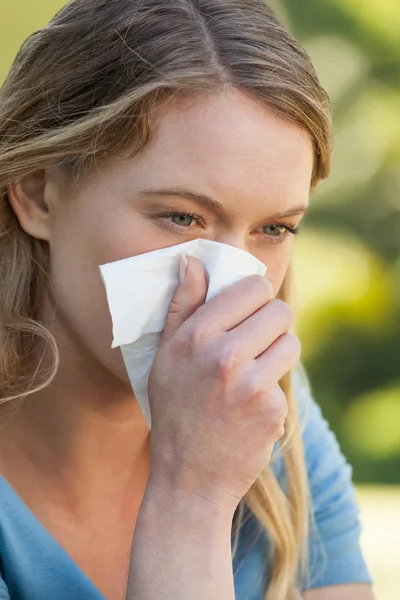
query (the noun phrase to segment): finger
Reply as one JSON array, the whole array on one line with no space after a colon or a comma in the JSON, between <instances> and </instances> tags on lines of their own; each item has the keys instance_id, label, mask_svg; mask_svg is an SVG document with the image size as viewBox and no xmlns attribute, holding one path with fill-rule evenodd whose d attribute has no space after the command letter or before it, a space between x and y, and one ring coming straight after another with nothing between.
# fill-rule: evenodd
<instances>
[{"instance_id":1,"label":"finger","mask_svg":"<svg viewBox=\"0 0 400 600\"><path fill-rule=\"evenodd\" d=\"M286 396L278 383L268 392L267 401L268 409L265 413L266 429L273 440L276 441L281 438L282 438L285 432L285 422L288 412L288 405Z\"/></svg>"},{"instance_id":2,"label":"finger","mask_svg":"<svg viewBox=\"0 0 400 600\"><path fill-rule=\"evenodd\" d=\"M228 331L237 326L271 300L273 296L273 289L271 284L265 277L258 275L253 275L244 278L224 290L214 298L199 308L199 309L185 324L184 328L195 327L201 331L203 324L207 331L219 333Z\"/></svg>"},{"instance_id":3,"label":"finger","mask_svg":"<svg viewBox=\"0 0 400 600\"><path fill-rule=\"evenodd\" d=\"M281 300L273 299L242 323L226 334L229 343L228 345L239 360L248 360L257 358L276 341L279 337L288 332L293 323L293 313L290 307Z\"/></svg>"},{"instance_id":4,"label":"finger","mask_svg":"<svg viewBox=\"0 0 400 600\"><path fill-rule=\"evenodd\" d=\"M181 283L179 284L170 306L165 328L162 337L161 342L169 340L189 317L205 302L208 286L206 275L203 267L198 259L187 255L182 257L181 262Z\"/></svg>"},{"instance_id":5,"label":"finger","mask_svg":"<svg viewBox=\"0 0 400 600\"><path fill-rule=\"evenodd\" d=\"M298 363L301 352L301 346L297 336L290 332L283 335L279 338L265 351L256 359L252 362L246 370L247 375L254 383L253 387L257 385L261 387L265 386L269 387L274 385Z\"/></svg>"}]
</instances>

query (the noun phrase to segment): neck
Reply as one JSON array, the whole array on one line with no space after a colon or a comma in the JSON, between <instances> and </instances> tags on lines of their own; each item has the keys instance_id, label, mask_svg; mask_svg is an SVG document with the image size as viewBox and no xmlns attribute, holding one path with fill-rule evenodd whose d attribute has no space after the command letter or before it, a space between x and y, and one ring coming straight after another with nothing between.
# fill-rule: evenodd
<instances>
[{"instance_id":1,"label":"neck","mask_svg":"<svg viewBox=\"0 0 400 600\"><path fill-rule=\"evenodd\" d=\"M34 484L47 492L50 488L66 502L73 505L75 511L77 503L81 504L84 498L92 507L95 499L101 497L103 502L108 493L111 498L124 495L133 489L143 488L147 479L149 464L149 429L131 389L103 368L75 353L65 352L62 357L59 372L50 386L26 398L21 406L3 422L0 444L0 470L13 486L22 490Z\"/></svg>"}]
</instances>

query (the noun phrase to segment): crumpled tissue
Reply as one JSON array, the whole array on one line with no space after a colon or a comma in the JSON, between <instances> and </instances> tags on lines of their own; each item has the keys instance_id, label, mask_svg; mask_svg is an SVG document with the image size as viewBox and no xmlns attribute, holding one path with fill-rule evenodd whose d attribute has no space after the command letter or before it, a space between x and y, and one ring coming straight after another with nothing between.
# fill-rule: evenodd
<instances>
[{"instance_id":1,"label":"crumpled tissue","mask_svg":"<svg viewBox=\"0 0 400 600\"><path fill-rule=\"evenodd\" d=\"M151 425L151 417L148 394L148 378L166 321L170 305L179 282L180 261L183 254L193 256L199 259L206 271L209 283L206 301L210 300L227 287L247 276L255 274L266 275L266 266L249 253L229 245L202 239L191 241L99 266L105 288L113 327L113 348L120 347L133 391L150 429Z\"/></svg>"}]
</instances>

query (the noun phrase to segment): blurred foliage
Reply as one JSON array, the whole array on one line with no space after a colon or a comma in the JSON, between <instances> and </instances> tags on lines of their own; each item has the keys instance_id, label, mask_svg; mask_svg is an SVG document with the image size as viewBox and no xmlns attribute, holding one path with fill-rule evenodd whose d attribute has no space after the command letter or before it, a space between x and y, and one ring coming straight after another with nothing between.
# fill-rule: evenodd
<instances>
[{"instance_id":1,"label":"blurred foliage","mask_svg":"<svg viewBox=\"0 0 400 600\"><path fill-rule=\"evenodd\" d=\"M400 483L400 269L400 10L398 0L281 0L273 4L290 29L308 50L316 66L323 84L331 95L334 109L335 148L331 177L320 185L312 200L296 253L300 335L303 343L303 357L315 395L338 438L344 452L352 464L356 481Z\"/></svg>"},{"instance_id":2,"label":"blurred foliage","mask_svg":"<svg viewBox=\"0 0 400 600\"><path fill-rule=\"evenodd\" d=\"M303 355L315 395L338 438L343 450L353 465L357 481L400 483L400 337L398 329L400 318L400 10L398 0L270 0L281 18L309 52L334 104L335 152L331 178L321 184L314 196L297 248L296 259L300 334L303 344ZM20 1L0 0L0 81L4 76L23 39L46 22L65 2L61 0Z\"/></svg>"}]
</instances>

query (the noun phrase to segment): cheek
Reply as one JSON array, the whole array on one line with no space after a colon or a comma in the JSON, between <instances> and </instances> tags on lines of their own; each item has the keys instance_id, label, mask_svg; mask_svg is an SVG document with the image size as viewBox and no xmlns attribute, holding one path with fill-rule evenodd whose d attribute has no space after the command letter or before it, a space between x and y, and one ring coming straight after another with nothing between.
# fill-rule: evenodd
<instances>
[{"instance_id":1,"label":"cheek","mask_svg":"<svg viewBox=\"0 0 400 600\"><path fill-rule=\"evenodd\" d=\"M129 207L114 202L112 206L104 205L100 196L84 198L65 206L55 219L50 247L51 261L50 285L51 293L61 324L61 335L73 341L74 351L80 355L87 350L106 368L119 378L128 381L120 351L111 349L112 337L112 325L107 303L105 290L101 280L99 268L100 265L154 250L167 245L164 235Z\"/></svg>"},{"instance_id":2,"label":"cheek","mask_svg":"<svg viewBox=\"0 0 400 600\"><path fill-rule=\"evenodd\" d=\"M262 261L266 264L267 268L266 276L270 281L273 287L275 297L278 293L282 285L289 267L292 255L293 244L290 240L281 245L271 251L268 256L263 257Z\"/></svg>"},{"instance_id":3,"label":"cheek","mask_svg":"<svg viewBox=\"0 0 400 600\"><path fill-rule=\"evenodd\" d=\"M50 248L51 260L50 283L50 293L56 307L57 335L79 357L91 355L104 367L124 382L128 381L120 351L111 349L112 337L112 325L107 303L105 290L100 277L99 265L135 254L136 249L132 241L135 234L122 236L111 219L104 223L96 222L89 226L83 217L77 215L76 219L65 218L62 225L54 228L54 237Z\"/></svg>"},{"instance_id":4,"label":"cheek","mask_svg":"<svg viewBox=\"0 0 400 600\"><path fill-rule=\"evenodd\" d=\"M50 292L56 307L56 334L58 341L67 345L71 352L83 361L91 355L104 367L120 379L127 381L124 367L120 351L111 349L112 337L112 325L107 303L105 291L98 270L98 265L79 253L76 248L68 253L68 261L65 260L65 254L60 246L59 252L53 251L50 284Z\"/></svg>"}]
</instances>

